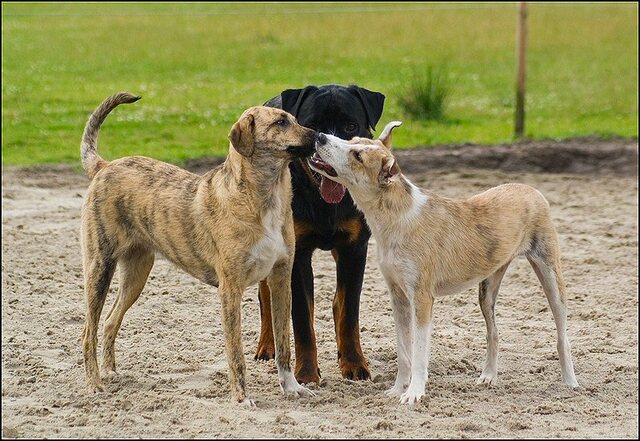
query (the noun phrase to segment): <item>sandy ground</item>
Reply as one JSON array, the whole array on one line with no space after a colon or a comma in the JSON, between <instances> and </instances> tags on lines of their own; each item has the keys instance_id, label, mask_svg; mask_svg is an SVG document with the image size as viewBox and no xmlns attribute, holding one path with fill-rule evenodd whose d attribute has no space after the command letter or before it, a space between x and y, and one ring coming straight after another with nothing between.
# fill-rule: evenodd
<instances>
[{"instance_id":1,"label":"sandy ground","mask_svg":"<svg viewBox=\"0 0 640 441\"><path fill-rule=\"evenodd\" d=\"M561 438L638 438L638 216L637 142L627 141L610 159L634 166L630 174L613 167L580 168L558 173L513 172L510 160L477 164L494 170L452 167L424 169L410 162L422 153L398 154L413 181L449 197L466 197L501 183L518 181L538 187L548 198L559 234L570 307L569 332L580 389L570 390L561 384L553 319L540 286L525 258L516 260L506 274L497 304L497 322L500 333L499 380L494 388L475 384L485 359L485 326L477 301L477 288L436 301L427 400L416 407L402 406L382 393L392 384L396 368L394 327L387 290L378 268L372 239L361 304L361 337L374 380L354 383L341 378L337 366L331 304L335 287L334 266L330 253L318 251L314 256L316 279L316 328L323 381L314 387L316 397L296 400L281 396L273 363L252 360L259 332L259 307L255 288L248 289L243 300L243 337L250 393L257 403L257 409L243 409L230 400L217 292L159 258L139 302L128 312L116 344L119 376L108 384L108 392L93 395L86 392L80 342L85 311L78 230L80 210L88 179L64 166L44 169L3 169L2 186L2 437L56 438L161 437L431 438L448 437ZM446 153L464 165L464 147ZM117 275L107 302L112 303L117 285Z\"/></svg>"}]
</instances>

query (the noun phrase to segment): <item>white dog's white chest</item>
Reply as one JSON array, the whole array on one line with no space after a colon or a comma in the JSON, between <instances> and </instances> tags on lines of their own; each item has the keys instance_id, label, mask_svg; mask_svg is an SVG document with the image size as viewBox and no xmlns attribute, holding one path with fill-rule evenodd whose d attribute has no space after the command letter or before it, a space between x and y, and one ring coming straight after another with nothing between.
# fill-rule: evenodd
<instances>
[{"instance_id":1,"label":"white dog's white chest","mask_svg":"<svg viewBox=\"0 0 640 441\"><path fill-rule=\"evenodd\" d=\"M394 247L384 248L378 245L378 258L381 271L387 283L391 282L399 287L407 294L411 294L415 291L418 279L418 271L415 262L411 259L404 256L400 253L395 252Z\"/></svg>"}]
</instances>

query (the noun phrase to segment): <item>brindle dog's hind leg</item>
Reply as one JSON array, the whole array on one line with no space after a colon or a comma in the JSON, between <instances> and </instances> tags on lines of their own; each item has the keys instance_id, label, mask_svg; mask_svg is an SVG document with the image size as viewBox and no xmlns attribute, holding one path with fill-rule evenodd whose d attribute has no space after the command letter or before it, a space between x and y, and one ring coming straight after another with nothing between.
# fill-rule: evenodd
<instances>
[{"instance_id":1,"label":"brindle dog's hind leg","mask_svg":"<svg viewBox=\"0 0 640 441\"><path fill-rule=\"evenodd\" d=\"M103 341L103 371L107 374L114 374L116 369L115 358L115 351L114 347L116 338L124 316L127 311L139 297L142 291L154 262L154 252L147 249L137 248L131 250L119 259L118 263L119 269L119 293L116 301L105 321Z\"/></svg>"},{"instance_id":2,"label":"brindle dog's hind leg","mask_svg":"<svg viewBox=\"0 0 640 441\"><path fill-rule=\"evenodd\" d=\"M85 279L86 317L82 343L88 388L93 392L104 391L104 386L100 377L100 373L97 362L97 334L98 324L108 291L116 266L116 262L109 254L100 252L100 250L85 247L83 260Z\"/></svg>"}]
</instances>

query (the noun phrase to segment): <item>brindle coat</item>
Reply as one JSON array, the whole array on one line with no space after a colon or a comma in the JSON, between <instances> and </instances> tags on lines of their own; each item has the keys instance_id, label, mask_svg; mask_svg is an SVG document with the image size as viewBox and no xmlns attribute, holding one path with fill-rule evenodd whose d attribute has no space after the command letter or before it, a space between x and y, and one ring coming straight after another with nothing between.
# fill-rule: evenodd
<instances>
[{"instance_id":1,"label":"brindle coat","mask_svg":"<svg viewBox=\"0 0 640 441\"><path fill-rule=\"evenodd\" d=\"M96 153L99 127L111 110L121 103L131 103L140 98L127 93L119 93L105 100L90 117L85 128L81 146L82 163L91 181L82 211L81 237L87 310L82 344L88 385L94 391L104 390L96 358L98 322L114 272L118 266L120 286L117 299L106 318L103 341L103 372L115 372L115 339L125 313L140 295L154 262L154 253L159 252L183 270L209 285L218 287L222 306L222 320L232 393L237 400L248 405L255 404L247 396L240 324L241 300L244 289L266 277L273 295L272 308L273 325L276 336L276 357L280 384L285 394L306 395L310 392L298 384L290 370L289 324L291 303L290 278L294 248L294 233L290 202L292 195L288 164L292 159L313 153L317 133L299 125L291 115L281 110L267 107L253 107L245 111L231 129L229 154L222 165L201 176L172 165L142 156L127 157L107 162Z\"/></svg>"}]
</instances>

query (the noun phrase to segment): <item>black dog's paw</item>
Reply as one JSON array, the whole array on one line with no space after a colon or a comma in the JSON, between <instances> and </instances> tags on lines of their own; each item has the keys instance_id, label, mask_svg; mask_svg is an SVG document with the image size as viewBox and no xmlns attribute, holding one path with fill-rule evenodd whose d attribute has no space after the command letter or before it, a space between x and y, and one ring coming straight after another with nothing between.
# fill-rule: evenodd
<instances>
[{"instance_id":1,"label":"black dog's paw","mask_svg":"<svg viewBox=\"0 0 640 441\"><path fill-rule=\"evenodd\" d=\"M275 358L275 350L273 345L259 343L256 353L254 357L255 360L261 360L265 361L270 360Z\"/></svg>"},{"instance_id":2,"label":"black dog's paw","mask_svg":"<svg viewBox=\"0 0 640 441\"><path fill-rule=\"evenodd\" d=\"M367 380L371 377L366 361L362 361L360 362L340 363L340 369L343 377L350 380Z\"/></svg>"}]
</instances>

